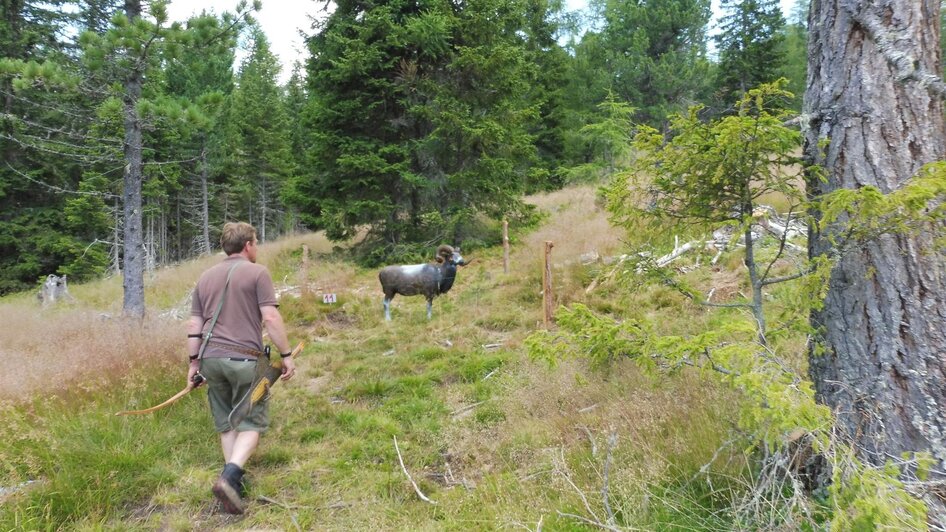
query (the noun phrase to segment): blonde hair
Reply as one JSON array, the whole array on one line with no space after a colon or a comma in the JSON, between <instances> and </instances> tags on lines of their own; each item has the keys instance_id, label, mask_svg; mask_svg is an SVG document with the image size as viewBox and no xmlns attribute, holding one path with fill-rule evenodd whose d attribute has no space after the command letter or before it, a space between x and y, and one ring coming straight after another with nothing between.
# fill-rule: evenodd
<instances>
[{"instance_id":1,"label":"blonde hair","mask_svg":"<svg viewBox=\"0 0 946 532\"><path fill-rule=\"evenodd\" d=\"M242 251L247 243L253 241L256 237L256 229L251 225L244 222L229 222L224 225L220 240L221 245L224 251L228 256L239 253Z\"/></svg>"}]
</instances>

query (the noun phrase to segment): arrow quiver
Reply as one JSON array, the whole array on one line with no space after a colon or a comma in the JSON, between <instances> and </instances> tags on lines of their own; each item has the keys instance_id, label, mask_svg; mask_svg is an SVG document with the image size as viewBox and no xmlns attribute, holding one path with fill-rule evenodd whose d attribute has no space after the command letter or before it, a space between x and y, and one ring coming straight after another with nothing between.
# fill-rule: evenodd
<instances>
[{"instance_id":1,"label":"arrow quiver","mask_svg":"<svg viewBox=\"0 0 946 532\"><path fill-rule=\"evenodd\" d=\"M231 429L235 430L256 404L265 399L268 395L271 387L275 384L282 374L282 358L271 359L268 345L256 366L256 376L249 390L231 412L228 419ZM290 358L295 356L303 350L304 343L300 342L290 354Z\"/></svg>"}]
</instances>

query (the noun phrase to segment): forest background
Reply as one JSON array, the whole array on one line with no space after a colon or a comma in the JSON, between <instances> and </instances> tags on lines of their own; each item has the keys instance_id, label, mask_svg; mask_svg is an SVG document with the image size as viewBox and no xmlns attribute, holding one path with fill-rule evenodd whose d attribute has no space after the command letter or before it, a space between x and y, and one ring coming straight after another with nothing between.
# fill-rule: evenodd
<instances>
[{"instance_id":1,"label":"forest background","mask_svg":"<svg viewBox=\"0 0 946 532\"><path fill-rule=\"evenodd\" d=\"M417 259L432 242L453 241L471 249L499 241L498 230L482 227L482 219L508 217L514 225L530 218L521 195L605 177L621 163L613 152L617 137L611 101L634 106L633 120L664 128L669 114L703 102L707 117L723 115L744 89L785 76L799 109L805 74L805 3L798 4L786 21L776 1L724 2L719 31L709 38L710 1L693 0L627 5L622 2L592 2L586 12L565 12L561 2L525 1L452 4L448 2L341 2L307 33L308 58L280 85L280 66L248 5L234 6L234 13L206 14L172 25L162 4L145 2L135 25L122 2L61 0L56 2L4 1L0 88L3 104L0 138L4 161L0 170L0 294L33 288L49 273L80 281L128 269L131 275L212 251L222 220L245 219L259 227L263 242L303 228L326 230L330 238L343 241L365 227L370 228L356 254L363 263ZM125 151L131 109L140 138L140 170ZM246 49L244 59L234 66L238 42ZM140 314L143 303L126 303L126 311Z\"/></svg>"}]
</instances>

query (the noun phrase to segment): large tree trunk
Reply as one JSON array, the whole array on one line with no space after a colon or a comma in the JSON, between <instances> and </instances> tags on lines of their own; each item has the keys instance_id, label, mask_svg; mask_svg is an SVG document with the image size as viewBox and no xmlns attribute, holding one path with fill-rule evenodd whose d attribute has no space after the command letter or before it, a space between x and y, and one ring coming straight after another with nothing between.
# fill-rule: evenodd
<instances>
[{"instance_id":1,"label":"large tree trunk","mask_svg":"<svg viewBox=\"0 0 946 532\"><path fill-rule=\"evenodd\" d=\"M142 90L143 77L140 69L143 68L143 61L133 66L124 83L123 107L124 113L124 157L125 161L123 199L124 203L123 274L123 313L129 317L143 318L145 311L143 278L144 274L144 247L142 229L142 136L141 123L137 108ZM125 13L132 24L141 15L141 0L125 0Z\"/></svg>"},{"instance_id":2,"label":"large tree trunk","mask_svg":"<svg viewBox=\"0 0 946 532\"><path fill-rule=\"evenodd\" d=\"M21 48L20 35L20 29L23 5L21 0L0 0L3 8L3 16L8 27L9 34L5 42L0 42L0 52L4 57L15 58L23 58L27 56L26 51ZM13 89L11 79L5 76L0 82L0 89L3 93L3 112L7 115L13 115ZM0 146L2 146L2 155L5 162L12 163L16 161L16 150L13 142L3 142ZM3 131L7 136L13 135L13 128L12 121L4 120Z\"/></svg>"},{"instance_id":3,"label":"large tree trunk","mask_svg":"<svg viewBox=\"0 0 946 532\"><path fill-rule=\"evenodd\" d=\"M209 231L209 213L208 170L207 151L206 140L202 138L202 148L200 158L201 173L200 174L201 198L200 212L201 224L201 241L199 254L210 254L211 250Z\"/></svg>"},{"instance_id":4,"label":"large tree trunk","mask_svg":"<svg viewBox=\"0 0 946 532\"><path fill-rule=\"evenodd\" d=\"M810 357L810 372L820 401L835 409L840 427L871 464L882 464L888 459L899 459L904 451L931 451L940 470L946 469L946 261L935 251L928 231L920 237L885 236L844 255L832 273L824 309L812 313L812 322L820 334ZM809 68L804 112L811 120L805 136L805 158L827 169L827 183L813 179L808 184L812 197L839 189L873 185L886 193L898 188L926 163L943 159L945 134L943 102L914 80L898 81L892 66L877 48L878 36L865 33L865 16L882 22L897 50L917 58L916 66L939 73L940 0L813 0L809 17ZM832 251L828 236L839 228L828 227L810 234L809 248L812 258ZM945 518L942 495L927 495L933 523Z\"/></svg>"},{"instance_id":5,"label":"large tree trunk","mask_svg":"<svg viewBox=\"0 0 946 532\"><path fill-rule=\"evenodd\" d=\"M267 216L268 194L267 178L264 175L261 179L261 184L259 190L260 195L259 204L261 221L260 222L260 242L267 242Z\"/></svg>"}]
</instances>

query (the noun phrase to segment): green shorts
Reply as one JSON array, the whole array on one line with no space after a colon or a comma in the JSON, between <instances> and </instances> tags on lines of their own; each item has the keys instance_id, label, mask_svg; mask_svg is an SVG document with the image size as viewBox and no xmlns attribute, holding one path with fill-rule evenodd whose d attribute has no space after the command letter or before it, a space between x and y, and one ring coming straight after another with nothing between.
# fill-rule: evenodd
<instances>
[{"instance_id":1,"label":"green shorts","mask_svg":"<svg viewBox=\"0 0 946 532\"><path fill-rule=\"evenodd\" d=\"M256 360L232 360L228 358L205 358L201 365L201 373L207 380L208 391L207 393L216 431L220 433L232 430L228 418L233 409L250 389L256 374ZM236 429L241 432L248 431L265 432L269 427L268 404L268 395L257 403Z\"/></svg>"}]
</instances>

